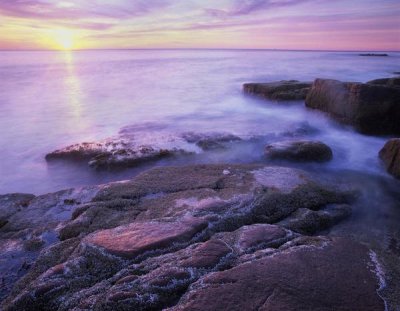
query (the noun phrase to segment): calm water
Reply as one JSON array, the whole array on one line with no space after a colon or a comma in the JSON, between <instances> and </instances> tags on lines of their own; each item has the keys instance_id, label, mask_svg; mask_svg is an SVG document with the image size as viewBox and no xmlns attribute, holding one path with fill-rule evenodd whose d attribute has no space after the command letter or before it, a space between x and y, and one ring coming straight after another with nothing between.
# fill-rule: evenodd
<instances>
[{"instance_id":1,"label":"calm water","mask_svg":"<svg viewBox=\"0 0 400 311\"><path fill-rule=\"evenodd\" d=\"M57 163L47 164L44 159L45 154L58 148L74 143L101 139L129 132L146 141L156 139L167 140L172 135L187 131L203 132L216 131L228 132L245 137L251 135L266 135L271 141L280 139L283 133L306 127L311 129L309 136L327 143L334 149L335 159L331 163L310 169L325 169L335 171L353 171L352 177L359 174L390 180L384 172L376 155L386 139L355 134L351 129L336 124L317 112L307 110L302 103L278 104L244 96L241 91L241 85L245 82L289 79L312 80L318 77L364 82L372 79L393 76L393 71L400 71L400 53L390 53L390 57L360 57L357 53L339 52L226 51L193 51L189 50L151 51L85 51L68 53L60 52L0 52L0 148L1 152L0 171L0 193L23 192L39 194L77 186L101 183L131 177L143 168L114 172L95 172L83 164ZM231 150L150 164L155 165L180 164L188 162L241 162L262 161L262 149L264 142L239 145Z\"/></svg>"}]
</instances>

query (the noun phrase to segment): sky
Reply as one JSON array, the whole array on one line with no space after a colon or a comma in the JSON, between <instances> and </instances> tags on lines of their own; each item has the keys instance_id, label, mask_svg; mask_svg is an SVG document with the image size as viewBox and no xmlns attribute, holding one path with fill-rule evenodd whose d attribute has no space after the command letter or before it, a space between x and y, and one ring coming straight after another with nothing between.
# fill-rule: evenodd
<instances>
[{"instance_id":1,"label":"sky","mask_svg":"<svg viewBox=\"0 0 400 311\"><path fill-rule=\"evenodd\" d=\"M112 49L135 48L198 48L332 50L393 51L400 51L400 0L201 0L29 0L0 0L0 49Z\"/></svg>"}]
</instances>

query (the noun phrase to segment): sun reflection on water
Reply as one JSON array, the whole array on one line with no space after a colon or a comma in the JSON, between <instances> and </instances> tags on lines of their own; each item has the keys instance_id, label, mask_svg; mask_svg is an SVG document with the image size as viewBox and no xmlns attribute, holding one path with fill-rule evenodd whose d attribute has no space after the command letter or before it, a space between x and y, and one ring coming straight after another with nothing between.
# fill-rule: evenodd
<instances>
[{"instance_id":1,"label":"sun reflection on water","mask_svg":"<svg viewBox=\"0 0 400 311\"><path fill-rule=\"evenodd\" d=\"M81 123L82 111L82 107L81 100L82 102L81 93L81 88L80 81L76 73L76 70L74 62L74 56L72 51L64 51L64 56L66 67L67 72L64 81L66 89L66 101L69 105L72 116L73 115L75 123L74 126L79 126Z\"/></svg>"}]
</instances>

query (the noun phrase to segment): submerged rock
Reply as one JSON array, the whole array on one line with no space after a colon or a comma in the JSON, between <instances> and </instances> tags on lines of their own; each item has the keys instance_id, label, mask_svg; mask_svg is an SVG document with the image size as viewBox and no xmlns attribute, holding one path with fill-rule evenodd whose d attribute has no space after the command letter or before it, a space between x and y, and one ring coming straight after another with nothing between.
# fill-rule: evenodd
<instances>
[{"instance_id":1,"label":"submerged rock","mask_svg":"<svg viewBox=\"0 0 400 311\"><path fill-rule=\"evenodd\" d=\"M295 80L291 80L287 81L283 81L266 83L247 83L243 85L243 89L245 93L257 95L263 97L270 99L277 100L304 100L311 87L311 82L302 82Z\"/></svg>"},{"instance_id":2,"label":"submerged rock","mask_svg":"<svg viewBox=\"0 0 400 311\"><path fill-rule=\"evenodd\" d=\"M275 262L275 258L288 259L289 265L281 265L284 278L271 277L264 270L255 280L270 289L280 283L285 286L285 280L307 278L306 288L299 282L295 283L293 295L288 292L289 299L298 300L300 306L308 306L308 286L325 286L326 281L318 272L337 276L330 286L341 280L348 296L370 297L365 301L375 306L375 297L369 292L375 281L363 268L368 263L364 257L350 256L336 242L321 238L300 240L301 236L287 228L304 228L295 224L297 210L316 212L318 217L299 216L297 221L305 223L315 231L327 229L346 216L330 206L351 203L354 194L342 191L331 185L323 185L304 171L290 168L255 165L232 165L228 164L157 168L146 172L129 181L44 196L41 201L41 213L28 213L27 217L34 227L48 221L60 237L41 247L41 251L0 307L4 310L81 310L159 310L176 305L180 308L191 302L199 304L192 291L199 284L224 269L227 276L225 283L246 265L255 267L241 272L241 281L250 280L259 269L258 261ZM345 298L337 299L339 290L332 292L328 291L313 300L313 306L324 306L337 300L335 306L352 308L353 304ZM353 270L327 262L327 256L351 259ZM42 215L52 215L56 208L68 209L70 218L49 218ZM254 295L247 298L255 302L265 297L265 293L255 288ZM357 279L367 280L361 287L353 287L349 280ZM240 287L230 293L238 297L242 295ZM306 270L304 263L313 263ZM22 237L13 236L18 241L23 241ZM31 243L40 247L36 240ZM0 239L5 236L0 230ZM291 219L284 225L284 219ZM18 229L14 226L14 234Z\"/></svg>"},{"instance_id":3,"label":"submerged rock","mask_svg":"<svg viewBox=\"0 0 400 311\"><path fill-rule=\"evenodd\" d=\"M400 88L392 86L398 83L396 79L385 81L372 81L369 83L341 82L336 80L316 79L312 86L311 90L308 94L306 100L306 106L310 108L317 109L328 113L335 118L343 123L352 125L359 131L366 134L393 134L400 133L400 104Z\"/></svg>"},{"instance_id":4,"label":"submerged rock","mask_svg":"<svg viewBox=\"0 0 400 311\"><path fill-rule=\"evenodd\" d=\"M270 144L265 147L265 154L268 159L275 160L286 160L304 162L325 162L331 160L333 155L331 148L325 144L321 142L317 141L284 141Z\"/></svg>"},{"instance_id":5,"label":"submerged rock","mask_svg":"<svg viewBox=\"0 0 400 311\"><path fill-rule=\"evenodd\" d=\"M396 138L388 141L383 148L379 151L379 156L382 160L388 172L397 178L400 178L400 138Z\"/></svg>"}]
</instances>

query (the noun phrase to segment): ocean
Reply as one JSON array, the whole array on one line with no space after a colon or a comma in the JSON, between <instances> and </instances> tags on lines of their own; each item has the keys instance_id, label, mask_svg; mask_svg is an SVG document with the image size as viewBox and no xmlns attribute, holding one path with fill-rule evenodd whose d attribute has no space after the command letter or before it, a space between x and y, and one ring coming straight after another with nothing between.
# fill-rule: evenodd
<instances>
[{"instance_id":1,"label":"ocean","mask_svg":"<svg viewBox=\"0 0 400 311\"><path fill-rule=\"evenodd\" d=\"M65 162L47 163L44 158L47 153L74 143L93 141L115 136L128 131L148 143L155 139L168 141L168 137L184 132L223 132L245 137L261 135L272 140L280 140L282 135L305 127L311 130L311 138L323 141L332 147L335 159L329 163L310 167L317 170L348 171L376 176L387 176L377 156L387 137L362 136L346 126L340 125L318 112L306 109L303 103L278 103L243 95L242 84L246 82L262 82L297 79L307 81L323 78L365 82L372 79L394 76L393 72L400 71L400 53L389 53L390 57L360 57L357 52L318 52L251 50L106 50L65 52L47 51L0 51L0 173L0 194L18 192L42 194L66 188L103 183L132 177L144 169L159 165L182 165L188 163L263 162L263 142L238 146L230 150L200 154L192 157L165 160L126 170L110 171L95 171L83 163L71 163Z\"/></svg>"}]
</instances>

